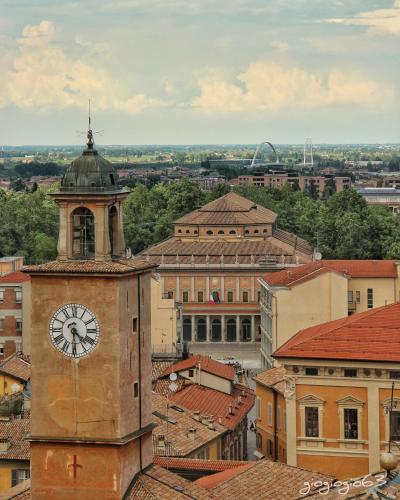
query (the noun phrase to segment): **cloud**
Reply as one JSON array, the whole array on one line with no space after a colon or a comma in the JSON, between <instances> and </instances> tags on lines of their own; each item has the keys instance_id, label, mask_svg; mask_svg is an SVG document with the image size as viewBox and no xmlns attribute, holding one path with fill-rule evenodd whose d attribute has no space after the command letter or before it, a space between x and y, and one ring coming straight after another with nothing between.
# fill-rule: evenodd
<instances>
[{"instance_id":1,"label":"cloud","mask_svg":"<svg viewBox=\"0 0 400 500\"><path fill-rule=\"evenodd\" d=\"M400 0L396 0L394 3L392 8L386 9L379 9L360 13L358 16L350 18L331 18L326 20L325 22L337 24L357 26L367 26L371 32L378 34L389 34L391 35L400 36Z\"/></svg>"},{"instance_id":2,"label":"cloud","mask_svg":"<svg viewBox=\"0 0 400 500\"><path fill-rule=\"evenodd\" d=\"M86 107L88 98L92 99L96 109L116 109L134 113L159 104L156 100L142 94L134 95L126 95L119 86L119 82L105 69L101 65L85 61L84 57L85 51L84 46L89 44L78 37L75 41L81 45L82 58L70 57L55 41L56 35L56 29L53 23L49 21L43 21L38 25L25 27L22 32L22 36L18 41L18 52L10 68L5 71L4 77L0 83L0 107L13 104L19 108L40 111L51 109L62 109L70 107ZM91 45L88 50L92 53L93 48ZM102 46L94 49L104 50Z\"/></svg>"},{"instance_id":3,"label":"cloud","mask_svg":"<svg viewBox=\"0 0 400 500\"><path fill-rule=\"evenodd\" d=\"M236 83L230 82L218 75L211 75L199 79L198 84L201 93L193 100L192 105L202 111L210 113L269 112L274 113L295 110L326 107L343 104L360 106L368 110L377 108L381 109L391 105L394 99L394 90L388 85L369 79L362 74L346 72L339 69L331 70L327 75L309 72L301 68L280 66L276 63L261 60L252 64L243 72L238 75Z\"/></svg>"},{"instance_id":4,"label":"cloud","mask_svg":"<svg viewBox=\"0 0 400 500\"><path fill-rule=\"evenodd\" d=\"M277 40L273 40L270 45L274 49L282 51L285 51L289 49L289 44L285 41Z\"/></svg>"}]
</instances>

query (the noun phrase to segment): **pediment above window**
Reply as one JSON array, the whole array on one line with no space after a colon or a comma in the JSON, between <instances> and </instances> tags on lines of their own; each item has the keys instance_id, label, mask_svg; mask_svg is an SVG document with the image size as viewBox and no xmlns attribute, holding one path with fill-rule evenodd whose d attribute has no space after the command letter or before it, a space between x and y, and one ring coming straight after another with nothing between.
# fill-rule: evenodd
<instances>
[{"instance_id":1,"label":"pediment above window","mask_svg":"<svg viewBox=\"0 0 400 500\"><path fill-rule=\"evenodd\" d=\"M307 395L303 396L297 400L301 405L308 406L320 406L325 404L325 401L316 396L312 394Z\"/></svg>"},{"instance_id":2,"label":"pediment above window","mask_svg":"<svg viewBox=\"0 0 400 500\"><path fill-rule=\"evenodd\" d=\"M336 401L339 406L352 406L350 407L358 406L362 406L366 403L365 402L353 396L349 395Z\"/></svg>"}]
</instances>

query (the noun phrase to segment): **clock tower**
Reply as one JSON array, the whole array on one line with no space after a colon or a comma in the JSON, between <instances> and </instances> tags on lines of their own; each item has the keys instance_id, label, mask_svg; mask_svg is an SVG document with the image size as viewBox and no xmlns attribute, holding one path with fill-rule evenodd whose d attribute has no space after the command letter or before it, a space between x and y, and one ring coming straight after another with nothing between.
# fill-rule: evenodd
<instances>
[{"instance_id":1,"label":"clock tower","mask_svg":"<svg viewBox=\"0 0 400 500\"><path fill-rule=\"evenodd\" d=\"M89 129L87 147L79 158L73 161L64 175L59 192L51 195L60 207L60 224L57 261L26 268L31 277L32 308L31 357L32 365L31 494L33 499L82 500L122 499L136 473L152 463L151 362L150 317L150 274L154 266L147 261L125 258L122 216L122 202L127 193L119 188L117 175L110 162L101 157L94 148L92 133Z\"/></svg>"}]
</instances>

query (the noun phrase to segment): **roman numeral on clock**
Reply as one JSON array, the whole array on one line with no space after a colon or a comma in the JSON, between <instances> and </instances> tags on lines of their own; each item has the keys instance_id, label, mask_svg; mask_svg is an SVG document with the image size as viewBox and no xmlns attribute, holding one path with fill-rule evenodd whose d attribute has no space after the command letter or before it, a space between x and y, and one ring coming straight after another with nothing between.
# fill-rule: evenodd
<instances>
[{"instance_id":1,"label":"roman numeral on clock","mask_svg":"<svg viewBox=\"0 0 400 500\"><path fill-rule=\"evenodd\" d=\"M61 334L59 335L53 339L56 344L59 344L64 338L65 337Z\"/></svg>"},{"instance_id":2,"label":"roman numeral on clock","mask_svg":"<svg viewBox=\"0 0 400 500\"><path fill-rule=\"evenodd\" d=\"M71 307L72 312L72 316L75 317L77 317L78 314L77 307L74 303Z\"/></svg>"},{"instance_id":3,"label":"roman numeral on clock","mask_svg":"<svg viewBox=\"0 0 400 500\"><path fill-rule=\"evenodd\" d=\"M87 329L87 333L96 334L97 330L95 329Z\"/></svg>"},{"instance_id":4,"label":"roman numeral on clock","mask_svg":"<svg viewBox=\"0 0 400 500\"><path fill-rule=\"evenodd\" d=\"M67 353L69 348L70 342L69 343L66 339L62 347L61 348L63 352Z\"/></svg>"},{"instance_id":5,"label":"roman numeral on clock","mask_svg":"<svg viewBox=\"0 0 400 500\"><path fill-rule=\"evenodd\" d=\"M91 345L94 345L95 341L94 339L88 336L86 336L83 340L83 342L88 343Z\"/></svg>"}]
</instances>

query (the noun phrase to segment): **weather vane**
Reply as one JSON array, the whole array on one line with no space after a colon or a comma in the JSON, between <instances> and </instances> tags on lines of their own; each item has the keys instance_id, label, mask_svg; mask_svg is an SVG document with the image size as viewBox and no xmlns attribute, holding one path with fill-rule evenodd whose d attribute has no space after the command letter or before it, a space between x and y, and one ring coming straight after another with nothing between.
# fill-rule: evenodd
<instances>
[{"instance_id":1,"label":"weather vane","mask_svg":"<svg viewBox=\"0 0 400 500\"><path fill-rule=\"evenodd\" d=\"M93 149L94 143L93 134L97 134L102 135L104 132L104 130L94 131L92 130L91 125L91 101L89 98L88 103L88 127L87 131L77 131L78 136L79 135L86 135L88 141L87 143L88 149Z\"/></svg>"}]
</instances>

